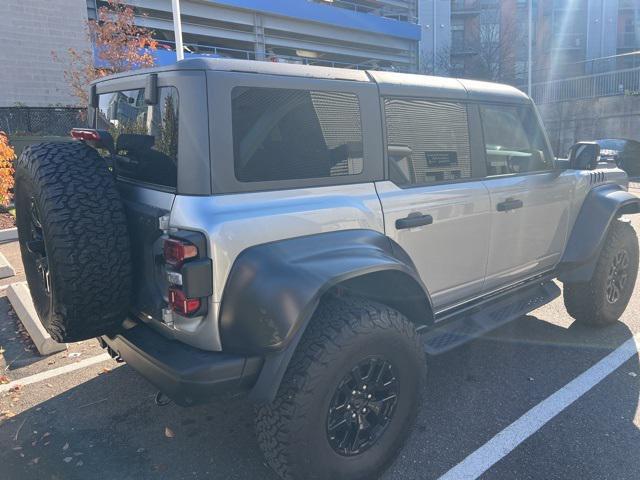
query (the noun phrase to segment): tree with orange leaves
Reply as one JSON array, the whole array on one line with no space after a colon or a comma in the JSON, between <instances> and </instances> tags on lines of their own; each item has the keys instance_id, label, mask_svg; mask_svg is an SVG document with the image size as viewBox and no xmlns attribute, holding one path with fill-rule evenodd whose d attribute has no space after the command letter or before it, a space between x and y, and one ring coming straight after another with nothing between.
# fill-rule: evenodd
<instances>
[{"instance_id":1,"label":"tree with orange leaves","mask_svg":"<svg viewBox=\"0 0 640 480\"><path fill-rule=\"evenodd\" d=\"M0 131L0 204L6 206L10 203L11 197L11 190L14 185L14 172L13 163L16 157L14 149L10 146L7 134L3 131Z\"/></svg>"},{"instance_id":2,"label":"tree with orange leaves","mask_svg":"<svg viewBox=\"0 0 640 480\"><path fill-rule=\"evenodd\" d=\"M153 32L145 28L135 25L135 16L133 8L127 5L123 4L122 0L108 0L108 4L99 8L97 20L88 20L87 25L87 34L91 43L95 46L95 53L91 50L77 50L73 48L68 49L70 60L70 68L65 71L65 77L71 87L74 94L83 106L88 105L88 84L95 79L111 74L138 68L150 67L154 65L154 58L152 54L157 48L157 41L152 38Z\"/></svg>"}]
</instances>

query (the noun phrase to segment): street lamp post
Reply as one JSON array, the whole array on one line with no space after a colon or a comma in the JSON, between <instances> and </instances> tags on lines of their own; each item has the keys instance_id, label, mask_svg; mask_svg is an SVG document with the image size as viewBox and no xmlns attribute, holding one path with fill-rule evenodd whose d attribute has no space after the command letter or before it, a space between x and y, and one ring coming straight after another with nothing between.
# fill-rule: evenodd
<instances>
[{"instance_id":1,"label":"street lamp post","mask_svg":"<svg viewBox=\"0 0 640 480\"><path fill-rule=\"evenodd\" d=\"M182 38L181 20L180 13L180 7L179 0L172 0L172 9L174 29L176 56L177 61L184 60L184 52Z\"/></svg>"},{"instance_id":2,"label":"street lamp post","mask_svg":"<svg viewBox=\"0 0 640 480\"><path fill-rule=\"evenodd\" d=\"M533 21L532 17L533 15L532 0L528 0L528 69L528 77L527 92L530 97L532 93L532 36Z\"/></svg>"}]
</instances>

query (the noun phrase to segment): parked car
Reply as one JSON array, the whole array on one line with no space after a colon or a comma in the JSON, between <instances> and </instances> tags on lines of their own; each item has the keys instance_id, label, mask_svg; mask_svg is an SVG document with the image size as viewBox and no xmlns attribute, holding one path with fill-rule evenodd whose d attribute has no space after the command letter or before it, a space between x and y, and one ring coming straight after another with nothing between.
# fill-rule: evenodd
<instances>
[{"instance_id":1,"label":"parked car","mask_svg":"<svg viewBox=\"0 0 640 480\"><path fill-rule=\"evenodd\" d=\"M625 139L602 139L596 141L601 149L601 156L603 160L609 160L615 162L618 167L626 171L628 175L633 177L640 176L640 141Z\"/></svg>"},{"instance_id":2,"label":"parked car","mask_svg":"<svg viewBox=\"0 0 640 480\"><path fill-rule=\"evenodd\" d=\"M488 83L376 71L363 71L245 61L192 59L167 67L119 74L97 80L90 89L92 129L73 130L77 143L32 145L16 164L16 210L22 258L35 307L45 328L57 341L70 342L96 337L113 357L126 362L177 403L189 406L219 395L244 393L257 404L257 438L269 465L284 479L373 479L396 457L413 424L421 401L428 356L443 353L552 301L562 293L553 279L563 281L565 306L578 323L601 326L615 324L628 304L638 271L638 241L632 226L620 216L638 213L640 200L627 192L627 174L613 165L598 165L599 145L585 141L573 146L569 160L555 160L532 100L515 88Z\"/></svg>"}]
</instances>

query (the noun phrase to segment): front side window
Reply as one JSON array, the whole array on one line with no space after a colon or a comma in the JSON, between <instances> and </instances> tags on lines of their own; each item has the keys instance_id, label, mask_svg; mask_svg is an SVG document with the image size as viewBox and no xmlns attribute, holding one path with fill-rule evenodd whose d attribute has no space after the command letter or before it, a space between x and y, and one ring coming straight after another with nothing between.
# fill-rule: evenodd
<instances>
[{"instance_id":1,"label":"front side window","mask_svg":"<svg viewBox=\"0 0 640 480\"><path fill-rule=\"evenodd\" d=\"M144 89L113 92L99 95L99 104L96 120L96 128L109 131L114 138L117 156L114 166L119 177L165 187L176 188L177 178L178 132L178 93L174 87L160 87L158 93L158 101L156 105L146 105L144 99Z\"/></svg>"},{"instance_id":2,"label":"front side window","mask_svg":"<svg viewBox=\"0 0 640 480\"><path fill-rule=\"evenodd\" d=\"M399 186L424 185L436 182L451 181L472 177L468 124L466 105L459 103L422 100L385 98L385 115L387 131L387 147L390 179Z\"/></svg>"},{"instance_id":3,"label":"front side window","mask_svg":"<svg viewBox=\"0 0 640 480\"><path fill-rule=\"evenodd\" d=\"M242 182L251 182L319 178L360 174L363 170L363 147L361 118L358 97L349 93L254 87L235 87L232 91L232 121L235 177Z\"/></svg>"},{"instance_id":4,"label":"front side window","mask_svg":"<svg viewBox=\"0 0 640 480\"><path fill-rule=\"evenodd\" d=\"M509 106L496 106L490 105L480 107L486 151L487 171L488 176L541 171L553 169L553 159L548 149L544 135L533 110L527 107Z\"/></svg>"}]
</instances>

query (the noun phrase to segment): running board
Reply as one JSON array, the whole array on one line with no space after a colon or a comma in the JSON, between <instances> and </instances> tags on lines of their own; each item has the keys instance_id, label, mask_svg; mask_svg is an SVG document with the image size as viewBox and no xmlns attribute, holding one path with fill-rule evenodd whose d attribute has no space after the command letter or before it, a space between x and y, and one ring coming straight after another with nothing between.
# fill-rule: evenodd
<instances>
[{"instance_id":1,"label":"running board","mask_svg":"<svg viewBox=\"0 0 640 480\"><path fill-rule=\"evenodd\" d=\"M540 284L532 285L504 295L502 299L493 302L478 309L462 312L442 326L438 326L422 335L425 352L431 355L441 354L479 337L548 303L560 296L561 290L554 282L550 281Z\"/></svg>"}]
</instances>

